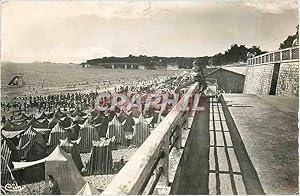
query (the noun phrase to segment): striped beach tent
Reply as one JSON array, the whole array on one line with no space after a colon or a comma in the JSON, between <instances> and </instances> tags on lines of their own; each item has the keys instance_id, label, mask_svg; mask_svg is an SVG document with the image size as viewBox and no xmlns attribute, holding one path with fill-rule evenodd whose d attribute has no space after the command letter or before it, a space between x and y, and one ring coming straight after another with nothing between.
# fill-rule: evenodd
<instances>
[{"instance_id":1,"label":"striped beach tent","mask_svg":"<svg viewBox=\"0 0 300 196\"><path fill-rule=\"evenodd\" d=\"M5 140L7 145L11 151L12 153L12 160L15 161L20 161L21 156L20 155L20 151L15 143L10 138L6 138L2 133L1 137L1 141L4 140Z\"/></svg>"},{"instance_id":2,"label":"striped beach tent","mask_svg":"<svg viewBox=\"0 0 300 196\"><path fill-rule=\"evenodd\" d=\"M125 121L127 118L127 114L123 111L118 112L120 113L116 113L117 118L121 123Z\"/></svg>"},{"instance_id":3,"label":"striped beach tent","mask_svg":"<svg viewBox=\"0 0 300 196\"><path fill-rule=\"evenodd\" d=\"M19 118L20 119L26 120L30 120L31 118L24 113L23 112Z\"/></svg>"},{"instance_id":4,"label":"striped beach tent","mask_svg":"<svg viewBox=\"0 0 300 196\"><path fill-rule=\"evenodd\" d=\"M50 129L54 128L57 123L61 122L60 119L54 116L49 120L48 128L50 128Z\"/></svg>"},{"instance_id":5,"label":"striped beach tent","mask_svg":"<svg viewBox=\"0 0 300 196\"><path fill-rule=\"evenodd\" d=\"M39 137L35 137L33 141L32 140L33 145L32 143L30 150L27 153L26 157L26 161L33 161L38 160L44 158L48 155L47 153L48 147L45 141Z\"/></svg>"},{"instance_id":6,"label":"striped beach tent","mask_svg":"<svg viewBox=\"0 0 300 196\"><path fill-rule=\"evenodd\" d=\"M38 119L36 120L40 123L38 127L34 127L37 128L42 128L40 129L46 128L44 129L48 128L49 122L49 120L47 119L39 119L38 121Z\"/></svg>"},{"instance_id":7,"label":"striped beach tent","mask_svg":"<svg viewBox=\"0 0 300 196\"><path fill-rule=\"evenodd\" d=\"M28 127L31 126L34 128L48 128L48 127L44 122L43 124L40 122L34 117L32 117L32 118L28 123L27 125Z\"/></svg>"},{"instance_id":8,"label":"striped beach tent","mask_svg":"<svg viewBox=\"0 0 300 196\"><path fill-rule=\"evenodd\" d=\"M24 120L20 123L16 123L14 129L16 131L24 130L25 129L30 126L27 120Z\"/></svg>"},{"instance_id":9,"label":"striped beach tent","mask_svg":"<svg viewBox=\"0 0 300 196\"><path fill-rule=\"evenodd\" d=\"M99 112L96 117L93 118L93 123L95 124L99 124L103 122L106 117L105 116L103 113Z\"/></svg>"},{"instance_id":10,"label":"striped beach tent","mask_svg":"<svg viewBox=\"0 0 300 196\"><path fill-rule=\"evenodd\" d=\"M45 182L45 191L49 190L49 182L48 175L52 175L59 185L60 191L62 195L69 195L76 194L84 186L85 182L79 171L78 171L74 162L71 155L62 150L60 146L57 146L50 155L45 158L36 161L28 162L13 162L14 170L18 170L30 167L38 164L45 163L45 178L44 176Z\"/></svg>"},{"instance_id":11,"label":"striped beach tent","mask_svg":"<svg viewBox=\"0 0 300 196\"><path fill-rule=\"evenodd\" d=\"M45 114L44 110L37 118L37 120L41 120L46 119L49 117Z\"/></svg>"},{"instance_id":12,"label":"striped beach tent","mask_svg":"<svg viewBox=\"0 0 300 196\"><path fill-rule=\"evenodd\" d=\"M44 141L48 141L49 139L50 134L51 130L52 129L46 128L34 128L34 130L42 134L42 135L44 139Z\"/></svg>"},{"instance_id":13,"label":"striped beach tent","mask_svg":"<svg viewBox=\"0 0 300 196\"><path fill-rule=\"evenodd\" d=\"M27 157L28 150L29 151L34 143L34 141L37 141L42 144L46 144L43 137L41 133L37 132L31 125L20 137L18 149L20 149L21 157L27 158L25 157Z\"/></svg>"},{"instance_id":14,"label":"striped beach tent","mask_svg":"<svg viewBox=\"0 0 300 196\"><path fill-rule=\"evenodd\" d=\"M100 123L95 123L94 121L93 125L97 130L99 137L106 137L107 129L108 129L109 121L107 117L103 117L103 120L102 118Z\"/></svg>"},{"instance_id":15,"label":"striped beach tent","mask_svg":"<svg viewBox=\"0 0 300 196\"><path fill-rule=\"evenodd\" d=\"M83 167L83 164L80 156L79 145L81 141L81 138L80 138L77 140L69 140L69 138L67 138L63 140L60 140L60 145L63 150L71 155L76 166L79 172L80 171L81 171Z\"/></svg>"},{"instance_id":16,"label":"striped beach tent","mask_svg":"<svg viewBox=\"0 0 300 196\"><path fill-rule=\"evenodd\" d=\"M5 123L1 129L2 130L9 131L13 131L16 125L15 126L15 122L14 124L11 120L8 119Z\"/></svg>"},{"instance_id":17,"label":"striped beach tent","mask_svg":"<svg viewBox=\"0 0 300 196\"><path fill-rule=\"evenodd\" d=\"M93 118L92 114L90 113L87 114L81 117L84 119L87 119L92 122Z\"/></svg>"},{"instance_id":18,"label":"striped beach tent","mask_svg":"<svg viewBox=\"0 0 300 196\"><path fill-rule=\"evenodd\" d=\"M109 121L111 121L115 118L116 114L116 112L114 111L107 111L106 116L107 116Z\"/></svg>"},{"instance_id":19,"label":"striped beach tent","mask_svg":"<svg viewBox=\"0 0 300 196\"><path fill-rule=\"evenodd\" d=\"M58 119L62 117L66 116L61 110L59 107L58 110L57 108L54 114L54 117L58 118Z\"/></svg>"},{"instance_id":20,"label":"striped beach tent","mask_svg":"<svg viewBox=\"0 0 300 196\"><path fill-rule=\"evenodd\" d=\"M91 116L95 118L99 113L99 111L98 110L94 108L95 109L90 110L90 112L88 112L92 115Z\"/></svg>"},{"instance_id":21,"label":"striped beach tent","mask_svg":"<svg viewBox=\"0 0 300 196\"><path fill-rule=\"evenodd\" d=\"M44 113L46 114L48 119L50 119L54 117L54 113L56 112L46 112L48 113Z\"/></svg>"},{"instance_id":22,"label":"striped beach tent","mask_svg":"<svg viewBox=\"0 0 300 196\"><path fill-rule=\"evenodd\" d=\"M59 119L61 123L61 125L65 128L70 127L71 126L73 121L72 120L71 118L67 117L63 117Z\"/></svg>"},{"instance_id":23,"label":"striped beach tent","mask_svg":"<svg viewBox=\"0 0 300 196\"><path fill-rule=\"evenodd\" d=\"M83 124L85 122L85 118L84 120L81 116L78 115L72 118L71 116L71 118L73 122L74 123L79 124Z\"/></svg>"},{"instance_id":24,"label":"striped beach tent","mask_svg":"<svg viewBox=\"0 0 300 196\"><path fill-rule=\"evenodd\" d=\"M60 144L60 139L64 139L68 136L66 130L59 124L61 123L57 123L53 128L50 133L49 139L48 141L48 145L52 146L52 147L48 149L48 154L52 152L56 146Z\"/></svg>"},{"instance_id":25,"label":"striped beach tent","mask_svg":"<svg viewBox=\"0 0 300 196\"><path fill-rule=\"evenodd\" d=\"M11 177L10 169L12 165L12 153L8 145L7 146L7 141L5 139L1 138L1 185L4 185L10 182L12 178Z\"/></svg>"},{"instance_id":26,"label":"striped beach tent","mask_svg":"<svg viewBox=\"0 0 300 196\"><path fill-rule=\"evenodd\" d=\"M1 130L10 131L19 131L23 130L28 126L28 122L25 120L24 120L20 123L19 124L17 123L12 122L11 120L7 120L5 124L4 125Z\"/></svg>"},{"instance_id":27,"label":"striped beach tent","mask_svg":"<svg viewBox=\"0 0 300 196\"><path fill-rule=\"evenodd\" d=\"M151 134L149 125L150 123L153 119L153 117L148 118L144 118L143 115L140 115L139 118L134 118L135 122L134 131L132 140L132 144L135 145L139 146L140 145L145 141L150 134Z\"/></svg>"},{"instance_id":28,"label":"striped beach tent","mask_svg":"<svg viewBox=\"0 0 300 196\"><path fill-rule=\"evenodd\" d=\"M8 131L2 130L1 133L7 138L11 139L16 138L18 142L19 140L20 139L15 137L17 137L22 134L22 133L26 131L27 130L15 131Z\"/></svg>"},{"instance_id":29,"label":"striped beach tent","mask_svg":"<svg viewBox=\"0 0 300 196\"><path fill-rule=\"evenodd\" d=\"M20 136L19 142L18 149L20 149L21 157L24 158L26 157L27 153L31 147L32 144L34 144L30 141L33 141L35 136L36 136L36 132L33 129L31 125L24 133L20 135Z\"/></svg>"},{"instance_id":30,"label":"striped beach tent","mask_svg":"<svg viewBox=\"0 0 300 196\"><path fill-rule=\"evenodd\" d=\"M92 146L90 159L87 165L87 171L88 175L99 175L112 174L113 163L112 156L112 146L114 142L114 137L110 138L109 138L102 141L93 141L93 146Z\"/></svg>"},{"instance_id":31,"label":"striped beach tent","mask_svg":"<svg viewBox=\"0 0 300 196\"><path fill-rule=\"evenodd\" d=\"M137 108L132 108L131 116L137 118L141 115L141 111Z\"/></svg>"},{"instance_id":32,"label":"striped beach tent","mask_svg":"<svg viewBox=\"0 0 300 196\"><path fill-rule=\"evenodd\" d=\"M81 125L80 126L80 133L79 133L81 138L80 149L81 152L90 152L91 150L92 145L92 141L98 141L100 139L96 128L89 123L87 118L87 120Z\"/></svg>"},{"instance_id":33,"label":"striped beach tent","mask_svg":"<svg viewBox=\"0 0 300 196\"><path fill-rule=\"evenodd\" d=\"M65 128L66 131L70 140L77 140L79 138L80 126L78 124L74 123L71 123L73 124L69 127Z\"/></svg>"},{"instance_id":34,"label":"striped beach tent","mask_svg":"<svg viewBox=\"0 0 300 196\"><path fill-rule=\"evenodd\" d=\"M74 112L71 113L71 115L72 117L81 116L81 117L86 115L87 114L83 112L78 108L76 108Z\"/></svg>"},{"instance_id":35,"label":"striped beach tent","mask_svg":"<svg viewBox=\"0 0 300 196\"><path fill-rule=\"evenodd\" d=\"M124 133L123 127L126 122L125 120L123 123L120 123L116 116L111 120L113 121L109 122L107 131L106 136L106 138L110 138L114 136L115 136L116 141L114 145L111 147L116 148L117 146L120 147L127 147L127 143L126 140Z\"/></svg>"}]
</instances>

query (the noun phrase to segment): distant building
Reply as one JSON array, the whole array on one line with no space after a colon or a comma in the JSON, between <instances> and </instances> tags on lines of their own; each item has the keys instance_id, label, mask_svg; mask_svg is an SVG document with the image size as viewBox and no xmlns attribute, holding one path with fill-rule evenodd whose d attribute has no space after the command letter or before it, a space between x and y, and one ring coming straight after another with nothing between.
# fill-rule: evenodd
<instances>
[{"instance_id":1,"label":"distant building","mask_svg":"<svg viewBox=\"0 0 300 196\"><path fill-rule=\"evenodd\" d=\"M167 70L179 70L179 69L178 65L174 65L168 64L167 66Z\"/></svg>"},{"instance_id":2,"label":"distant building","mask_svg":"<svg viewBox=\"0 0 300 196\"><path fill-rule=\"evenodd\" d=\"M90 66L94 66L103 68L120 69L139 69L140 65L140 63L121 62L112 62L106 63L100 62L97 60L87 60L86 64L88 64Z\"/></svg>"},{"instance_id":3,"label":"distant building","mask_svg":"<svg viewBox=\"0 0 300 196\"><path fill-rule=\"evenodd\" d=\"M145 68L145 66L143 65L138 65L138 69L140 69L144 70Z\"/></svg>"},{"instance_id":4,"label":"distant building","mask_svg":"<svg viewBox=\"0 0 300 196\"><path fill-rule=\"evenodd\" d=\"M221 67L205 75L206 78L212 78L217 79L218 86L219 90L223 89L226 93L243 93L244 84L245 80L245 75L247 67Z\"/></svg>"}]
</instances>

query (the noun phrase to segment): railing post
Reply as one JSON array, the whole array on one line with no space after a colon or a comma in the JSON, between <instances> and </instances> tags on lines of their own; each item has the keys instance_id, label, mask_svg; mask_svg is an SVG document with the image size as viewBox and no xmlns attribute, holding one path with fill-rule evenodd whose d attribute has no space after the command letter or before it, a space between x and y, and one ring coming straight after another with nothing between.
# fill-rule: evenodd
<instances>
[{"instance_id":1,"label":"railing post","mask_svg":"<svg viewBox=\"0 0 300 196\"><path fill-rule=\"evenodd\" d=\"M182 147L182 133L183 129L187 129L188 127L188 113L190 112L185 112L183 115L181 120L178 125L175 129L177 139L176 143L176 147L177 149L181 149Z\"/></svg>"},{"instance_id":2,"label":"railing post","mask_svg":"<svg viewBox=\"0 0 300 196\"><path fill-rule=\"evenodd\" d=\"M160 179L160 184L163 185L169 186L170 185L169 178L169 142L170 132L169 130L164 139L163 152L163 158L161 159L161 163L157 169L157 175L159 172L161 166L163 170Z\"/></svg>"},{"instance_id":3,"label":"railing post","mask_svg":"<svg viewBox=\"0 0 300 196\"><path fill-rule=\"evenodd\" d=\"M177 149L181 149L182 147L182 130L183 126L181 124L183 123L181 123L175 128L177 140L176 141L176 147Z\"/></svg>"}]
</instances>

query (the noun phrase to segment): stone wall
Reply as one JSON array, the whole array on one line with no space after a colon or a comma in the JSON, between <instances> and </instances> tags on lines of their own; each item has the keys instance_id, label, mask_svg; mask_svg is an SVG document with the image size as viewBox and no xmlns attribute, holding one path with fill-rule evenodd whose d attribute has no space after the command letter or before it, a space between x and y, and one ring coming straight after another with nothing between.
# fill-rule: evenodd
<instances>
[{"instance_id":1,"label":"stone wall","mask_svg":"<svg viewBox=\"0 0 300 196\"><path fill-rule=\"evenodd\" d=\"M270 90L271 83L274 66L273 64L265 64L267 65L263 65L249 66L248 67L245 80L244 89L243 93L246 94L255 94L268 95Z\"/></svg>"},{"instance_id":2,"label":"stone wall","mask_svg":"<svg viewBox=\"0 0 300 196\"><path fill-rule=\"evenodd\" d=\"M288 63L281 63L280 66L278 81L277 82L276 95L289 96L299 96L299 63L297 62L292 62Z\"/></svg>"},{"instance_id":3,"label":"stone wall","mask_svg":"<svg viewBox=\"0 0 300 196\"><path fill-rule=\"evenodd\" d=\"M245 80L244 89L243 94L248 94L269 95L274 67L274 64L268 64L264 65L254 65L248 67ZM278 77L276 89L276 95L281 96L299 96L299 62L287 62L285 63L280 63L280 67Z\"/></svg>"}]
</instances>

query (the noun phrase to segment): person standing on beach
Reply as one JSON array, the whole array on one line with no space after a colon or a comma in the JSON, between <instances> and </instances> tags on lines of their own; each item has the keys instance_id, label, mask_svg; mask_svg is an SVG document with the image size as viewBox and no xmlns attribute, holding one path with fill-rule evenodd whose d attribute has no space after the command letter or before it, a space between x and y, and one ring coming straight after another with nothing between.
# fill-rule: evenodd
<instances>
[{"instance_id":1,"label":"person standing on beach","mask_svg":"<svg viewBox=\"0 0 300 196\"><path fill-rule=\"evenodd\" d=\"M48 175L49 183L50 193L49 191L50 195L59 195L60 193L60 191L59 186L57 182L52 175Z\"/></svg>"}]
</instances>

